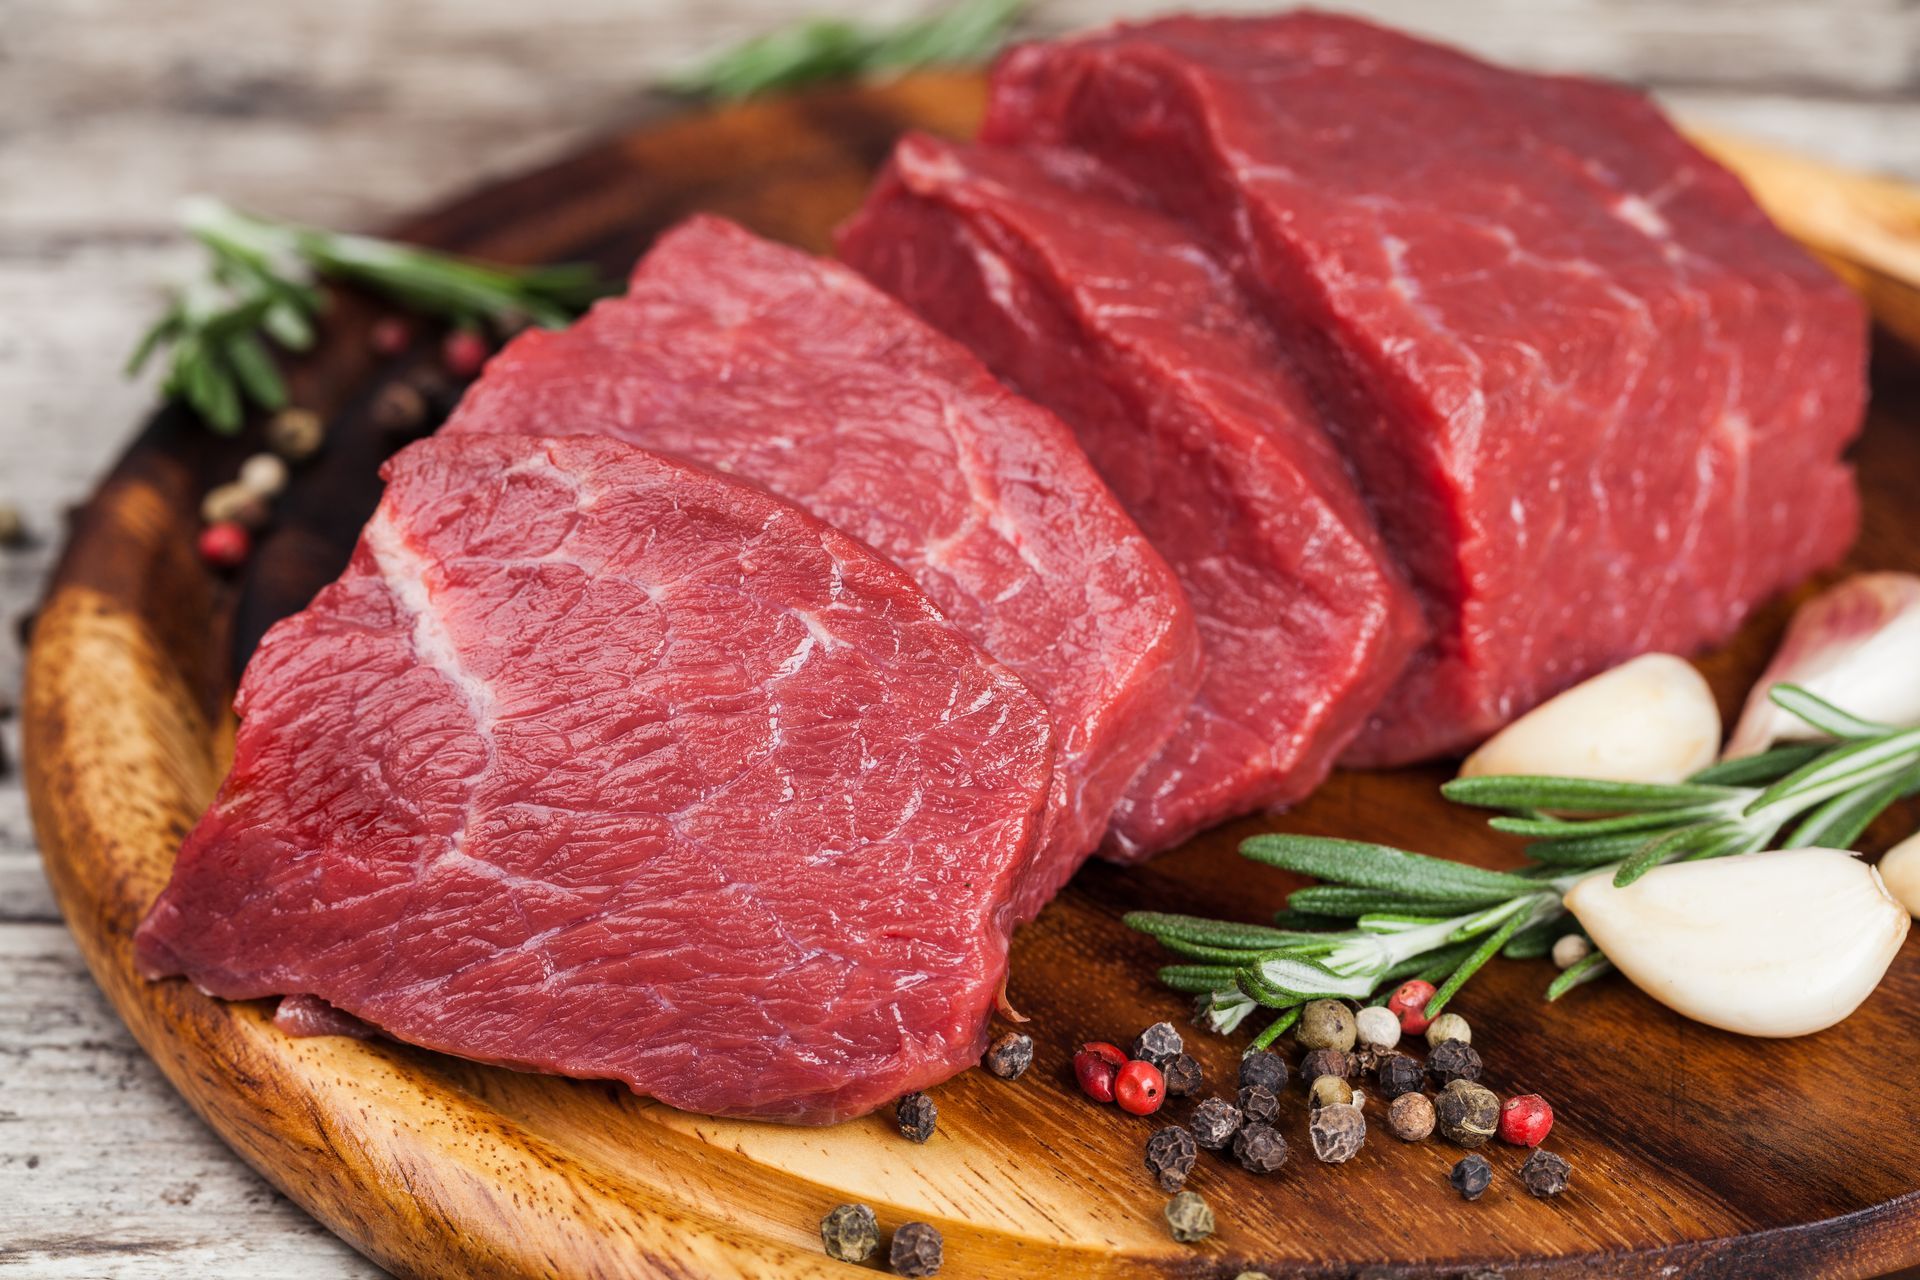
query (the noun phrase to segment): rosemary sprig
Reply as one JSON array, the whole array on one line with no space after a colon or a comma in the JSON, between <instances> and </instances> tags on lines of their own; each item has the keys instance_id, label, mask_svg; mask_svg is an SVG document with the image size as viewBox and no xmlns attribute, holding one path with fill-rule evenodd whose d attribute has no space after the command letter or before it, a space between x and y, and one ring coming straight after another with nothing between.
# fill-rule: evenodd
<instances>
[{"instance_id":1,"label":"rosemary sprig","mask_svg":"<svg viewBox=\"0 0 1920 1280\"><path fill-rule=\"evenodd\" d=\"M202 196L187 202L182 211L183 226L210 252L208 273L180 291L133 351L126 372L137 373L157 352L166 351L165 395L183 400L213 429L226 435L238 431L247 401L272 411L285 404L286 392L267 342L293 352L311 347L324 302L320 279L357 283L412 310L470 327L487 325L504 332L526 323L561 326L607 290L590 267L571 265L512 269L485 265L407 245L260 218Z\"/></svg>"},{"instance_id":2,"label":"rosemary sprig","mask_svg":"<svg viewBox=\"0 0 1920 1280\"><path fill-rule=\"evenodd\" d=\"M1498 872L1392 848L1330 838L1277 834L1251 837L1239 849L1250 860L1320 880L1291 894L1274 927L1147 912L1130 914L1125 922L1195 963L1171 966L1160 973L1170 987L1198 995L1201 1025L1230 1032L1262 1006L1281 1011L1255 1045L1278 1038L1309 998L1367 999L1413 975L1438 984L1425 1012L1435 1017L1474 974L1498 953L1517 958L1543 956L1569 927L1561 896L1579 879L1611 870L1620 885L1665 862L1811 844L1847 847L1894 800L1920 791L1920 729L1898 729L1853 716L1792 685L1773 688L1774 701L1835 741L1775 748L1761 755L1711 766L1682 784L1660 785L1517 775L1460 779L1443 786L1443 794L1460 803L1506 810L1489 825L1531 839L1526 867ZM1550 1001L1612 970L1607 958L1596 951L1558 976L1546 992Z\"/></svg>"},{"instance_id":3,"label":"rosemary sprig","mask_svg":"<svg viewBox=\"0 0 1920 1280\"><path fill-rule=\"evenodd\" d=\"M896 73L927 65L964 66L984 61L1001 46L1026 0L960 0L942 11L889 28L867 26L840 19L811 19L749 40L666 82L671 91L694 96L737 99L809 83Z\"/></svg>"}]
</instances>

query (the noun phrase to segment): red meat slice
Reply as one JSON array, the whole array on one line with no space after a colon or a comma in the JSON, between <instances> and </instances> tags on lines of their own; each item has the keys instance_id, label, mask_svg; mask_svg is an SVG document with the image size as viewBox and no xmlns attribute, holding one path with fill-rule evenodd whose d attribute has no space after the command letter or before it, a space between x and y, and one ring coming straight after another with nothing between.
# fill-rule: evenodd
<instances>
[{"instance_id":1,"label":"red meat slice","mask_svg":"<svg viewBox=\"0 0 1920 1280\"><path fill-rule=\"evenodd\" d=\"M1109 175L1071 153L954 147L921 135L904 140L861 214L842 232L842 256L939 328L966 343L999 375L1067 420L1120 501L1178 572L1198 618L1207 675L1186 722L1120 801L1108 840L1120 857L1143 857L1250 809L1296 801L1316 786L1422 640L1419 605L1400 579L1288 359L1226 275L1177 224L1128 200Z\"/></svg>"},{"instance_id":2,"label":"red meat slice","mask_svg":"<svg viewBox=\"0 0 1920 1280\"><path fill-rule=\"evenodd\" d=\"M997 383L973 356L846 268L763 240L719 219L702 216L667 234L636 268L628 295L603 302L567 331L524 333L494 359L447 426L453 432L604 433L754 480L874 547L909 572L951 621L1026 680L1053 710L1058 751L1047 833L1017 891L1016 917L1035 915L1097 843L1125 785L1183 719L1199 674L1193 619L1172 572L1107 490L1063 423Z\"/></svg>"},{"instance_id":3,"label":"red meat slice","mask_svg":"<svg viewBox=\"0 0 1920 1280\"><path fill-rule=\"evenodd\" d=\"M1459 749L1565 685L1640 650L1690 650L1728 635L1756 602L1838 556L1855 532L1858 498L1840 454L1862 420L1866 324L1861 304L1768 222L1732 176L1691 147L1641 95L1592 81L1514 73L1353 19L1309 12L1269 18L1173 18L1014 51L997 70L986 140L1076 147L1109 162L1190 224L1255 295L1327 405L1384 531L1426 601L1435 637L1356 746L1357 760L1399 762Z\"/></svg>"},{"instance_id":4,"label":"red meat slice","mask_svg":"<svg viewBox=\"0 0 1920 1280\"><path fill-rule=\"evenodd\" d=\"M1006 966L1012 895L1047 793L1052 743L1046 710L1023 684L949 625L905 575L850 538L756 488L610 440L464 436L417 443L388 463L388 491L341 578L266 636L241 681L235 764L137 935L138 961L149 976L182 974L222 998L309 993L403 1041L516 1068L620 1080L679 1108L808 1123L833 1122L948 1077L977 1059Z\"/></svg>"}]
</instances>

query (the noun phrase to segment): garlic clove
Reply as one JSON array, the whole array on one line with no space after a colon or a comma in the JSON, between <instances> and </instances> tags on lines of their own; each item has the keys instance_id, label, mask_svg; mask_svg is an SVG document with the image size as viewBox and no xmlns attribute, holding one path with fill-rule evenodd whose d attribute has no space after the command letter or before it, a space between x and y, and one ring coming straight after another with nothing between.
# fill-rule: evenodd
<instances>
[{"instance_id":1,"label":"garlic clove","mask_svg":"<svg viewBox=\"0 0 1920 1280\"><path fill-rule=\"evenodd\" d=\"M1578 777L1615 781L1677 783L1715 760L1722 730L1717 705L1704 679L1688 662L1669 654L1648 654L1631 660L1559 694L1508 725L1467 758L1460 771L1463 777L1512 774Z\"/></svg>"},{"instance_id":2,"label":"garlic clove","mask_svg":"<svg viewBox=\"0 0 1920 1280\"><path fill-rule=\"evenodd\" d=\"M1890 848L1879 861L1877 868L1888 890L1912 915L1920 916L1920 831Z\"/></svg>"},{"instance_id":3,"label":"garlic clove","mask_svg":"<svg viewBox=\"0 0 1920 1280\"><path fill-rule=\"evenodd\" d=\"M1874 573L1853 576L1808 601L1795 614L1778 651L1750 695L1725 751L1726 759L1756 754L1783 740L1811 740L1823 735L1771 701L1768 695L1773 684L1796 684L1852 714L1899 726L1920 725L1920 595L1920 577L1903 573Z\"/></svg>"},{"instance_id":4,"label":"garlic clove","mask_svg":"<svg viewBox=\"0 0 1920 1280\"><path fill-rule=\"evenodd\" d=\"M1611 869L1580 880L1565 895L1565 904L1612 963L1645 993L1683 1015L1722 1029L1755 1036L1784 1037L1817 1032L1848 1017L1879 983L1906 935L1911 920L1873 868L1845 851L1807 848L1658 866L1624 889L1613 886Z\"/></svg>"}]
</instances>

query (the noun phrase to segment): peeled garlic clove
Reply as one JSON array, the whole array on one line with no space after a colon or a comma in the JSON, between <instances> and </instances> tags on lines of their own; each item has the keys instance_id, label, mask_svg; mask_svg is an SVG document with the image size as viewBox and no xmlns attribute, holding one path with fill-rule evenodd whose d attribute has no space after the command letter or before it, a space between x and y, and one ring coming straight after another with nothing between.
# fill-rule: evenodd
<instances>
[{"instance_id":1,"label":"peeled garlic clove","mask_svg":"<svg viewBox=\"0 0 1920 1280\"><path fill-rule=\"evenodd\" d=\"M1795 614L1778 651L1752 691L1724 754L1728 759L1760 753L1781 740L1810 740L1824 735L1769 700L1769 690L1777 683L1796 684L1854 715L1901 726L1920 724L1920 595L1920 577L1902 573L1877 573L1852 576L1804 604Z\"/></svg>"},{"instance_id":2,"label":"peeled garlic clove","mask_svg":"<svg viewBox=\"0 0 1920 1280\"><path fill-rule=\"evenodd\" d=\"M1462 764L1462 777L1515 774L1578 777L1615 781L1677 783L1714 761L1722 731L1717 706L1703 677L1685 660L1666 654L1647 654L1592 678L1545 702L1494 735Z\"/></svg>"},{"instance_id":3,"label":"peeled garlic clove","mask_svg":"<svg viewBox=\"0 0 1920 1280\"><path fill-rule=\"evenodd\" d=\"M1873 868L1845 851L1807 848L1658 866L1624 889L1613 886L1611 869L1581 880L1565 895L1565 904L1612 963L1645 993L1683 1015L1722 1029L1755 1036L1784 1037L1817 1032L1849 1016L1878 984L1905 937L1911 920Z\"/></svg>"},{"instance_id":4,"label":"peeled garlic clove","mask_svg":"<svg viewBox=\"0 0 1920 1280\"><path fill-rule=\"evenodd\" d=\"M1916 833L1888 850L1879 861L1877 868L1886 886L1896 900L1903 904L1911 915L1920 916L1920 833Z\"/></svg>"}]
</instances>

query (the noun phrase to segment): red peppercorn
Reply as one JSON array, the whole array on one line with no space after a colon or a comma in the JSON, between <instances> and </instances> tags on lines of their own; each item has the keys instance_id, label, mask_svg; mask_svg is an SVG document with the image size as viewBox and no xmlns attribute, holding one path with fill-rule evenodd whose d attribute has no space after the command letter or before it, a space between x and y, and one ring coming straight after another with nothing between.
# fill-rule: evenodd
<instances>
[{"instance_id":1,"label":"red peppercorn","mask_svg":"<svg viewBox=\"0 0 1920 1280\"><path fill-rule=\"evenodd\" d=\"M1087 1042L1074 1056L1072 1062L1076 1078L1083 1091L1098 1102L1112 1102L1115 1097L1115 1081L1119 1071L1128 1063L1125 1054L1114 1045L1104 1042Z\"/></svg>"},{"instance_id":2,"label":"red peppercorn","mask_svg":"<svg viewBox=\"0 0 1920 1280\"><path fill-rule=\"evenodd\" d=\"M223 521L206 526L197 537L197 549L200 556L208 564L220 569L232 569L244 564L250 552L251 539L245 527L235 521Z\"/></svg>"},{"instance_id":3,"label":"red peppercorn","mask_svg":"<svg viewBox=\"0 0 1920 1280\"><path fill-rule=\"evenodd\" d=\"M1512 1097L1503 1105L1499 1119L1498 1133L1502 1140L1513 1145L1535 1148L1546 1138L1552 1127L1553 1117L1551 1105L1537 1093Z\"/></svg>"},{"instance_id":4,"label":"red peppercorn","mask_svg":"<svg viewBox=\"0 0 1920 1280\"><path fill-rule=\"evenodd\" d=\"M1135 1115L1151 1115L1159 1109L1164 1099L1165 1089L1163 1073L1149 1061L1136 1060L1127 1063L1118 1073L1113 1086L1114 1095L1121 1109Z\"/></svg>"},{"instance_id":5,"label":"red peppercorn","mask_svg":"<svg viewBox=\"0 0 1920 1280\"><path fill-rule=\"evenodd\" d=\"M476 330L460 329L448 334L442 345L442 360L449 373L459 378L466 379L477 377L490 354L490 349L485 338Z\"/></svg>"},{"instance_id":6,"label":"red peppercorn","mask_svg":"<svg viewBox=\"0 0 1920 1280\"><path fill-rule=\"evenodd\" d=\"M1424 1034L1431 1022L1424 1012L1426 1006L1436 993L1436 988L1425 980L1413 979L1402 984L1388 1001L1386 1007L1398 1017L1403 1034L1412 1035Z\"/></svg>"},{"instance_id":7,"label":"red peppercorn","mask_svg":"<svg viewBox=\"0 0 1920 1280\"><path fill-rule=\"evenodd\" d=\"M402 354L410 346L413 336L411 326L403 319L396 317L387 317L376 322L370 333L370 345L377 354L390 357Z\"/></svg>"}]
</instances>

